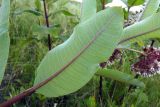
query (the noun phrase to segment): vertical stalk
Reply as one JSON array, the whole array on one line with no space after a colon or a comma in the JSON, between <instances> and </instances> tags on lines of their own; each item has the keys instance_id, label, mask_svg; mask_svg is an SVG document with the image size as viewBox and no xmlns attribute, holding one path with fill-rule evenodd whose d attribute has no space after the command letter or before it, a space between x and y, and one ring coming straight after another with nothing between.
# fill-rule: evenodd
<instances>
[{"instance_id":1,"label":"vertical stalk","mask_svg":"<svg viewBox=\"0 0 160 107\"><path fill-rule=\"evenodd\" d=\"M44 10L45 15L46 25L49 29L50 26L48 16L47 8L46 4L46 0L43 0ZM51 50L51 37L49 33L48 36L48 49Z\"/></svg>"},{"instance_id":2,"label":"vertical stalk","mask_svg":"<svg viewBox=\"0 0 160 107\"><path fill-rule=\"evenodd\" d=\"M102 0L102 10L106 9L105 8L106 1L105 3L106 0Z\"/></svg>"},{"instance_id":3,"label":"vertical stalk","mask_svg":"<svg viewBox=\"0 0 160 107\"><path fill-rule=\"evenodd\" d=\"M155 42L155 40L152 40L151 43L150 47L152 47L152 49Z\"/></svg>"},{"instance_id":4,"label":"vertical stalk","mask_svg":"<svg viewBox=\"0 0 160 107\"><path fill-rule=\"evenodd\" d=\"M103 86L102 82L103 84L103 80L102 76L100 76L99 81L99 101L103 102L102 101L103 93L102 95L103 90ZM103 0L101 1L102 5L102 10L106 9L105 8L105 0Z\"/></svg>"},{"instance_id":5,"label":"vertical stalk","mask_svg":"<svg viewBox=\"0 0 160 107\"><path fill-rule=\"evenodd\" d=\"M129 93L131 90L131 89L135 89L136 87L137 86L130 85L127 92ZM155 42L155 40L151 40L150 48L151 47L152 49ZM119 101L119 102L123 102L124 98L125 95L121 96L120 100ZM136 79L141 75L136 74L134 78Z\"/></svg>"},{"instance_id":6,"label":"vertical stalk","mask_svg":"<svg viewBox=\"0 0 160 107\"><path fill-rule=\"evenodd\" d=\"M136 86L130 85L127 91L129 93L131 90L136 88ZM123 100L124 100L125 94L121 96L119 100L119 104L122 104ZM139 76L137 73L134 77L134 79L137 79Z\"/></svg>"},{"instance_id":7,"label":"vertical stalk","mask_svg":"<svg viewBox=\"0 0 160 107\"><path fill-rule=\"evenodd\" d=\"M103 80L102 76L100 76L99 81L99 100L103 99L102 98L102 94L103 88L102 84Z\"/></svg>"}]
</instances>

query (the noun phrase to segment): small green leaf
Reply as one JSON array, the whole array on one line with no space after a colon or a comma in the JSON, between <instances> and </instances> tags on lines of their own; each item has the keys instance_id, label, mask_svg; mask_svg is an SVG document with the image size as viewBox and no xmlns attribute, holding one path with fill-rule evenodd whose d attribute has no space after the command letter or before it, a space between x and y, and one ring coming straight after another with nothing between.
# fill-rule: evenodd
<instances>
[{"instance_id":1,"label":"small green leaf","mask_svg":"<svg viewBox=\"0 0 160 107\"><path fill-rule=\"evenodd\" d=\"M76 16L74 14L70 13L70 12L65 10L61 10L62 13L67 16Z\"/></svg>"},{"instance_id":2,"label":"small green leaf","mask_svg":"<svg viewBox=\"0 0 160 107\"><path fill-rule=\"evenodd\" d=\"M47 36L49 33L52 37L52 34L55 38L57 36L59 31L58 27L61 27L58 25L50 26L49 28L45 26L41 26L36 24L35 23L32 27L33 34L38 36L36 38L39 40L44 39L42 38L47 37Z\"/></svg>"},{"instance_id":3,"label":"small green leaf","mask_svg":"<svg viewBox=\"0 0 160 107\"><path fill-rule=\"evenodd\" d=\"M130 7L140 5L144 3L146 1L144 0L129 0L127 1L128 7Z\"/></svg>"},{"instance_id":4,"label":"small green leaf","mask_svg":"<svg viewBox=\"0 0 160 107\"><path fill-rule=\"evenodd\" d=\"M23 10L17 11L13 14L18 15L25 13L30 13L37 16L41 16L44 15L40 12L36 10L32 9L27 9L29 10Z\"/></svg>"},{"instance_id":5,"label":"small green leaf","mask_svg":"<svg viewBox=\"0 0 160 107\"><path fill-rule=\"evenodd\" d=\"M97 71L99 72L95 73L104 77L110 78L114 80L115 80L129 84L137 86L143 88L145 87L144 83L138 80L139 79L134 79L134 77L130 75L116 70L108 69L101 69Z\"/></svg>"}]
</instances>

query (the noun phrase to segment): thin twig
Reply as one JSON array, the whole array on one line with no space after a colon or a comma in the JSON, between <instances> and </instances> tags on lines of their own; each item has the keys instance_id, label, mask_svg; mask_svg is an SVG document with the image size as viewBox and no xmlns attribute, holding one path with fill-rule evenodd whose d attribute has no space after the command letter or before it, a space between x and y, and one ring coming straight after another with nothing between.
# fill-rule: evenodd
<instances>
[{"instance_id":1,"label":"thin twig","mask_svg":"<svg viewBox=\"0 0 160 107\"><path fill-rule=\"evenodd\" d=\"M46 2L47 1L43 0L44 10L45 14L46 26L49 28L50 27L49 22L47 10ZM51 37L49 33L48 36L48 49L51 50Z\"/></svg>"}]
</instances>

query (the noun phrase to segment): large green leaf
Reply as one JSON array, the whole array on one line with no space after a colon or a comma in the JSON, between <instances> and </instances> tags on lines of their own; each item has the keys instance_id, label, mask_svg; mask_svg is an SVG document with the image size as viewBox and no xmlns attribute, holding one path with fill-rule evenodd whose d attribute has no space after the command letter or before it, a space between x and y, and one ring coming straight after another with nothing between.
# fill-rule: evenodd
<instances>
[{"instance_id":1,"label":"large green leaf","mask_svg":"<svg viewBox=\"0 0 160 107\"><path fill-rule=\"evenodd\" d=\"M2 0L2 7L0 9L0 83L1 85L1 81L2 81L5 69L5 67L6 65L9 52L9 48L10 42L8 30L9 28L9 18L10 4L10 0Z\"/></svg>"},{"instance_id":2,"label":"large green leaf","mask_svg":"<svg viewBox=\"0 0 160 107\"><path fill-rule=\"evenodd\" d=\"M152 38L160 38L160 11L159 13L155 13L149 17L145 19L130 26L124 29L123 39L118 43L121 44L123 43L123 45L127 45L126 44L135 42L139 40L147 39Z\"/></svg>"},{"instance_id":3,"label":"large green leaf","mask_svg":"<svg viewBox=\"0 0 160 107\"><path fill-rule=\"evenodd\" d=\"M137 86L143 88L145 87L144 83L140 81L139 80L134 78L134 77L130 75L116 70L108 69L99 69L101 70L97 70L99 71L95 74L100 75L104 77L110 78L114 80L115 80L129 84Z\"/></svg>"},{"instance_id":4,"label":"large green leaf","mask_svg":"<svg viewBox=\"0 0 160 107\"><path fill-rule=\"evenodd\" d=\"M81 22L82 22L89 18L93 17L96 13L97 9L96 11L97 7L96 9L96 0L83 0L82 4L81 17Z\"/></svg>"},{"instance_id":5,"label":"large green leaf","mask_svg":"<svg viewBox=\"0 0 160 107\"><path fill-rule=\"evenodd\" d=\"M159 8L160 0L148 0L147 3L146 7L145 7L144 11L140 17L139 20L142 20L151 15L152 15L154 12L155 14L158 9Z\"/></svg>"},{"instance_id":6,"label":"large green leaf","mask_svg":"<svg viewBox=\"0 0 160 107\"><path fill-rule=\"evenodd\" d=\"M92 77L97 70L99 63L105 61L112 53L117 45L118 42L121 37L121 36L123 29L123 14L122 9L118 7L113 7L115 8L108 8L105 10L99 12L95 15L89 19L82 23L76 26L73 33L67 41L51 50L44 58L38 68L35 80L35 85L45 80L50 77L50 79L52 80L39 89L36 91L48 97L55 97L60 96L74 92L79 89L87 83Z\"/></svg>"}]
</instances>

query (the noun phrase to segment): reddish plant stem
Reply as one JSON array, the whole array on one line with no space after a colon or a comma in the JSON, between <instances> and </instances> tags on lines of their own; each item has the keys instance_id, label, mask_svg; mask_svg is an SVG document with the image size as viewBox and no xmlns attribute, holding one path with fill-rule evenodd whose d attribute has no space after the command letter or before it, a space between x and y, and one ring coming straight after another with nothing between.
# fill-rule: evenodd
<instances>
[{"instance_id":1,"label":"reddish plant stem","mask_svg":"<svg viewBox=\"0 0 160 107\"><path fill-rule=\"evenodd\" d=\"M36 91L32 89L32 88L30 89L29 89L25 91L17 96L16 96L9 100L1 104L0 103L0 107L9 107L15 103L16 102L24 98L25 97L30 95Z\"/></svg>"},{"instance_id":2,"label":"reddish plant stem","mask_svg":"<svg viewBox=\"0 0 160 107\"><path fill-rule=\"evenodd\" d=\"M38 89L47 83L55 77L61 73L59 72L56 73L52 75L52 76L38 84L26 90L18 95L14 97L13 97L5 102L1 104L0 103L0 107L9 107L15 103L19 101L25 97L30 95L36 91Z\"/></svg>"},{"instance_id":3,"label":"reddish plant stem","mask_svg":"<svg viewBox=\"0 0 160 107\"><path fill-rule=\"evenodd\" d=\"M59 73L55 73L55 75L53 75L49 78L42 82L28 89L16 96L5 102L1 104L0 103L0 107L9 107L18 101L19 101L25 97L30 95L36 91L38 89L47 83L52 79L58 75L59 75ZM49 27L50 26L49 23L48 15L47 11L46 2L47 1L43 0L44 8L46 22L46 26ZM51 38L49 33L48 35L48 47L50 51L51 49Z\"/></svg>"},{"instance_id":4,"label":"reddish plant stem","mask_svg":"<svg viewBox=\"0 0 160 107\"><path fill-rule=\"evenodd\" d=\"M36 90L40 88L46 84L54 78L58 76L60 74L71 64L75 61L77 57L83 53L83 51L81 52L67 64L62 68L56 72L48 78L47 79L43 81L28 89L18 95L14 97L13 97L5 102L1 104L0 103L0 107L9 107L15 103L19 101L25 97L30 95L36 91Z\"/></svg>"},{"instance_id":5,"label":"reddish plant stem","mask_svg":"<svg viewBox=\"0 0 160 107\"><path fill-rule=\"evenodd\" d=\"M46 2L47 1L43 0L44 10L45 14L46 26L49 28L50 27L49 22L47 10ZM48 49L51 50L51 37L49 33L48 36Z\"/></svg>"},{"instance_id":6,"label":"reddish plant stem","mask_svg":"<svg viewBox=\"0 0 160 107\"><path fill-rule=\"evenodd\" d=\"M73 63L75 63L73 62L79 58L79 56L80 56L94 43L101 34L105 31L104 27L102 27L102 29L94 35L93 39L84 47L78 52L76 56L72 58L69 62L60 69L57 71L55 73L45 80L39 83L23 92L18 95L14 97L13 97L5 102L1 104L0 103L0 107L9 107L15 103L19 101L25 97L32 94L33 93L38 89L40 88L56 77L60 74L68 67ZM104 25L108 24L109 23L105 23Z\"/></svg>"},{"instance_id":7,"label":"reddish plant stem","mask_svg":"<svg viewBox=\"0 0 160 107\"><path fill-rule=\"evenodd\" d=\"M0 107L8 107L24 98L25 97L33 93L38 89L43 86L56 77L60 74L68 67L73 63L75 62L73 61L76 61L79 57L80 56L95 42L99 36L100 35L104 32L105 29L101 29L100 31L96 33L91 41L84 47L78 52L76 56L72 58L69 62L60 69L57 71L55 73L45 80L41 82L30 88L18 95L12 98L1 104L0 103ZM105 23L105 25L107 24L109 23Z\"/></svg>"}]
</instances>

